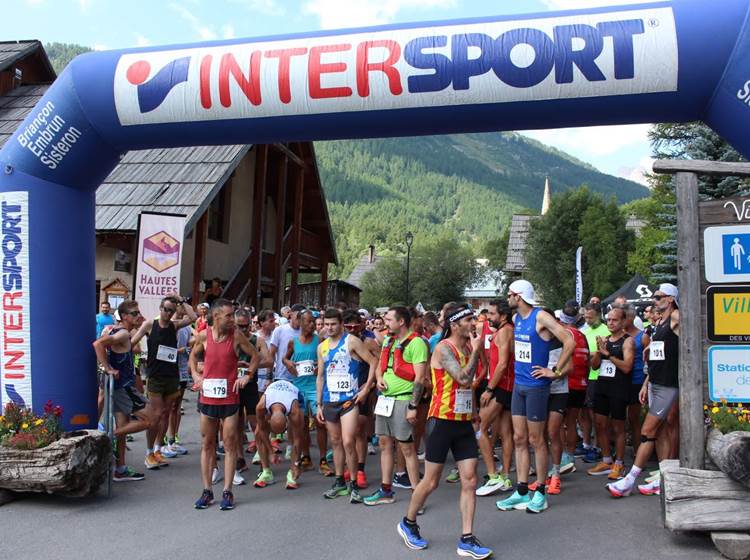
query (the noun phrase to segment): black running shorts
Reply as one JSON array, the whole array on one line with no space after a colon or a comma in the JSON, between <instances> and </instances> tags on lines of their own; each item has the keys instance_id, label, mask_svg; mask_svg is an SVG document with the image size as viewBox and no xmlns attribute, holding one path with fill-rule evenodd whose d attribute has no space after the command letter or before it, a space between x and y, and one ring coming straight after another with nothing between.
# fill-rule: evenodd
<instances>
[{"instance_id":1,"label":"black running shorts","mask_svg":"<svg viewBox=\"0 0 750 560\"><path fill-rule=\"evenodd\" d=\"M457 421L434 418L429 418L426 425L425 460L437 464L444 464L449 451L453 454L454 460L457 462L468 459L478 459L478 448L474 429L471 421Z\"/></svg>"}]
</instances>

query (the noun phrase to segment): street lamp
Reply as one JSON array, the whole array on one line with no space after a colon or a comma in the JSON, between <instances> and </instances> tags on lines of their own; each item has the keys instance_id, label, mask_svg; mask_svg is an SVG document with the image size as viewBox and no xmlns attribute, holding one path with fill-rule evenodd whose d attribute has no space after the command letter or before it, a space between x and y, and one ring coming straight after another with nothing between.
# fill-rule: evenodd
<instances>
[{"instance_id":1,"label":"street lamp","mask_svg":"<svg viewBox=\"0 0 750 560\"><path fill-rule=\"evenodd\" d=\"M407 232L405 237L405 241L407 246L407 252L406 275L406 305L408 306L410 302L410 253L414 238L413 234L411 232Z\"/></svg>"}]
</instances>

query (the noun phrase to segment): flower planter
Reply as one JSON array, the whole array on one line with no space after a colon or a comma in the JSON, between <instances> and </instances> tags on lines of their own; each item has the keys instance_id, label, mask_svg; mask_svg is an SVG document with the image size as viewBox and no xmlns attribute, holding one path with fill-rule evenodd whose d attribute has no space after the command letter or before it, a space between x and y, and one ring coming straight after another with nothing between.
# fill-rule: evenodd
<instances>
[{"instance_id":1,"label":"flower planter","mask_svg":"<svg viewBox=\"0 0 750 560\"><path fill-rule=\"evenodd\" d=\"M0 446L0 489L22 492L48 493L71 497L80 497L92 494L105 482L110 471L110 462L112 451L111 444L106 434L95 430L82 430L66 434L59 440L44 448L28 450L23 450Z\"/></svg>"}]
</instances>

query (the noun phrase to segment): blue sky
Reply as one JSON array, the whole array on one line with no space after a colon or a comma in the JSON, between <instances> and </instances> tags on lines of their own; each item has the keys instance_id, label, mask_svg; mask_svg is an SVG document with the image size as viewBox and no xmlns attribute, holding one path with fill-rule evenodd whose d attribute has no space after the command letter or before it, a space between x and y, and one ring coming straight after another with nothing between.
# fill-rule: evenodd
<instances>
[{"instance_id":1,"label":"blue sky","mask_svg":"<svg viewBox=\"0 0 750 560\"><path fill-rule=\"evenodd\" d=\"M100 50L198 41L224 38L247 37L400 22L440 20L466 17L535 12L606 5L636 3L630 0L379 0L252 0L0 0L0 40L33 39L83 44ZM640 170L648 168L650 149L646 136L648 125L553 130L528 132L530 136L566 151L607 173L642 180Z\"/></svg>"}]
</instances>

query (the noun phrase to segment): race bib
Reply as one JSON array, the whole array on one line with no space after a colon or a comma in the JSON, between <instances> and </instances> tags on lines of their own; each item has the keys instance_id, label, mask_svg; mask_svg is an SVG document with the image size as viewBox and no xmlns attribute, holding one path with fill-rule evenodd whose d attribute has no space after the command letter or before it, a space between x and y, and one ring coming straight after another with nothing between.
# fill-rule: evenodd
<instances>
[{"instance_id":1,"label":"race bib","mask_svg":"<svg viewBox=\"0 0 750 560\"><path fill-rule=\"evenodd\" d=\"M529 342L515 341L515 361L525 363L531 363L531 343Z\"/></svg>"},{"instance_id":2,"label":"race bib","mask_svg":"<svg viewBox=\"0 0 750 560\"><path fill-rule=\"evenodd\" d=\"M393 412L395 401L395 397L388 397L381 395L378 398L374 411L376 415L386 417L390 417Z\"/></svg>"},{"instance_id":3,"label":"race bib","mask_svg":"<svg viewBox=\"0 0 750 560\"><path fill-rule=\"evenodd\" d=\"M605 378L615 377L616 371L616 366L609 360L602 360L600 367L599 373L599 377L607 377Z\"/></svg>"},{"instance_id":4,"label":"race bib","mask_svg":"<svg viewBox=\"0 0 750 560\"><path fill-rule=\"evenodd\" d=\"M484 344L484 349L488 351L491 347L491 343L493 335L488 333L485 337Z\"/></svg>"},{"instance_id":5,"label":"race bib","mask_svg":"<svg viewBox=\"0 0 750 560\"><path fill-rule=\"evenodd\" d=\"M162 361L173 363L177 362L177 349L163 345L159 345L157 351L157 360Z\"/></svg>"},{"instance_id":6,"label":"race bib","mask_svg":"<svg viewBox=\"0 0 750 560\"><path fill-rule=\"evenodd\" d=\"M459 389L456 391L453 412L457 414L468 414L472 413L473 405L473 397L471 389Z\"/></svg>"},{"instance_id":7,"label":"race bib","mask_svg":"<svg viewBox=\"0 0 750 560\"><path fill-rule=\"evenodd\" d=\"M312 360L305 360L297 363L296 366L298 377L315 375L315 362Z\"/></svg>"},{"instance_id":8,"label":"race bib","mask_svg":"<svg viewBox=\"0 0 750 560\"><path fill-rule=\"evenodd\" d=\"M344 393L352 391L352 379L349 371L348 364L337 362L333 362L330 367L327 373L327 383L329 392Z\"/></svg>"},{"instance_id":9,"label":"race bib","mask_svg":"<svg viewBox=\"0 0 750 560\"><path fill-rule=\"evenodd\" d=\"M225 398L227 395L227 379L204 379L202 387L203 395L208 398Z\"/></svg>"},{"instance_id":10,"label":"race bib","mask_svg":"<svg viewBox=\"0 0 750 560\"><path fill-rule=\"evenodd\" d=\"M665 352L664 341L652 341L649 347L649 360L654 361L665 361Z\"/></svg>"}]
</instances>

